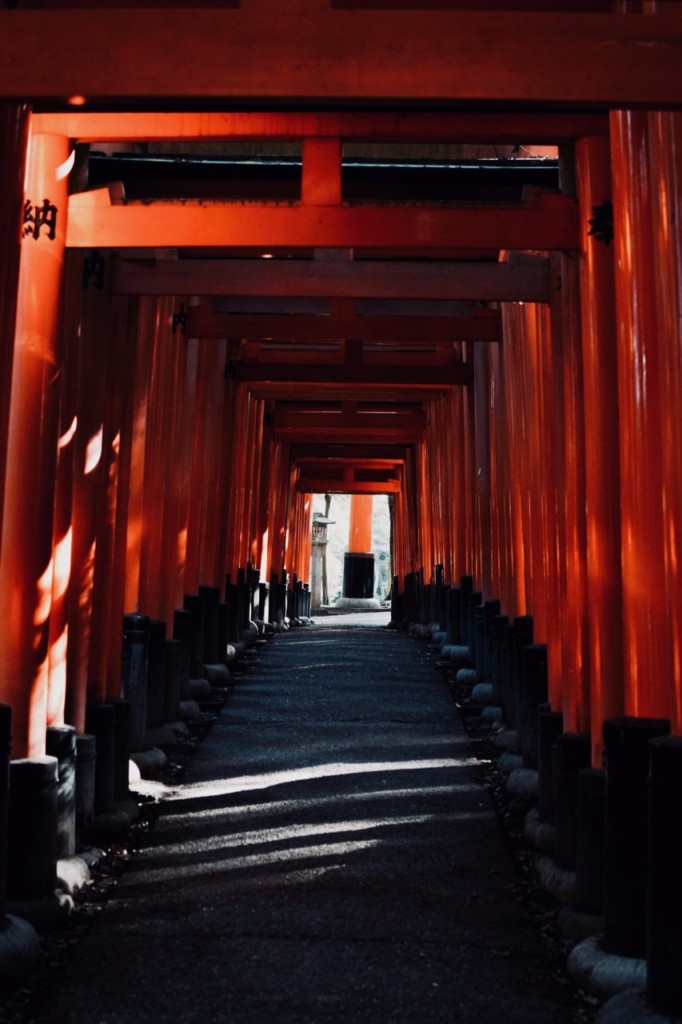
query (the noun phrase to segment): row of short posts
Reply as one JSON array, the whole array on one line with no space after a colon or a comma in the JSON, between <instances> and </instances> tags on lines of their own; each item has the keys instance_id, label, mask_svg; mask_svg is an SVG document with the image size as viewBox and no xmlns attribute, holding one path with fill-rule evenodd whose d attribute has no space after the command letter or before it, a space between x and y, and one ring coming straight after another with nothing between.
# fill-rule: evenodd
<instances>
[{"instance_id":1,"label":"row of short posts","mask_svg":"<svg viewBox=\"0 0 682 1024\"><path fill-rule=\"evenodd\" d=\"M423 613L424 603L422 599L423 584L423 569L405 575L403 590L399 590L399 577L394 577L392 595L392 619L396 624L400 623L404 624L411 623L425 624Z\"/></svg>"},{"instance_id":2,"label":"row of short posts","mask_svg":"<svg viewBox=\"0 0 682 1024\"><path fill-rule=\"evenodd\" d=\"M227 661L237 653L239 643L254 635L254 619L264 620L268 612L269 588L251 567L238 571L235 583L227 576L224 602L217 587L203 586L183 599L183 608L175 610L171 637L164 622L136 613L124 616L121 697L87 704L84 734L67 725L47 729L45 757L11 759L11 708L0 704L0 995L11 981L21 980L16 951L9 958L15 979L3 977L6 941L19 929L21 946L38 948L34 930L15 915L44 917L58 884L58 865L72 858L89 843L107 841L126 833L137 811L129 787L130 756L147 748L154 730L181 717L181 704L192 699L193 685L199 680L210 689L211 681L228 679Z\"/></svg>"},{"instance_id":3,"label":"row of short posts","mask_svg":"<svg viewBox=\"0 0 682 1024\"><path fill-rule=\"evenodd\" d=\"M591 737L587 734L563 732L563 715L548 704L547 646L533 643L531 616L520 616L510 623L496 601L486 601L474 607L474 632L466 634L479 678L492 682L492 699L502 708L505 725L516 730L523 767L538 770L537 810L540 820L554 826L553 863L562 870L575 873L571 914L598 922L601 950L617 957L646 961L647 997L654 1010L667 1014L682 1015L682 737L670 736L670 723L664 719L624 716L607 720L603 725L604 769L591 766ZM466 580L458 598L465 609L479 599ZM623 979L633 977L625 967ZM470 629L471 613L464 616Z\"/></svg>"},{"instance_id":4,"label":"row of short posts","mask_svg":"<svg viewBox=\"0 0 682 1024\"><path fill-rule=\"evenodd\" d=\"M471 576L463 576L457 588L444 585L436 567L434 582L425 585L422 571L406 575L402 592L397 577L393 581L392 616L395 622L438 623L448 643L467 649L478 680L491 684L492 702L501 709L505 728L516 735L516 748L523 769L537 772L537 816L553 830L553 860L559 870L574 874L571 914L593 920L602 929L599 943L606 954L646 961L647 1001L659 1012L682 1017L682 737L671 736L668 720L625 716L604 722L604 768L592 768L590 736L564 732L562 714L548 704L547 645L533 642L533 616L507 617L496 600L484 601Z\"/></svg>"},{"instance_id":5,"label":"row of short posts","mask_svg":"<svg viewBox=\"0 0 682 1024\"><path fill-rule=\"evenodd\" d=\"M287 590L287 614L290 624L298 624L310 617L312 595L309 589L309 584L301 581L295 573L290 576L290 585Z\"/></svg>"},{"instance_id":6,"label":"row of short posts","mask_svg":"<svg viewBox=\"0 0 682 1024\"><path fill-rule=\"evenodd\" d=\"M67 904L56 896L58 862L73 859L81 843L80 829L83 822L77 811L89 802L85 790L90 786L90 795L94 800L94 774L85 770L94 742L92 737L78 737L74 728L67 725L48 728L46 738L46 754L40 757L11 759L11 708L0 704L0 995L8 994L19 984L34 962L39 950L38 937L29 921L46 922L62 913ZM79 883L87 877L85 865L81 863ZM70 882L74 885L79 872L70 871ZM78 785L83 778L88 778L85 787Z\"/></svg>"},{"instance_id":7,"label":"row of short posts","mask_svg":"<svg viewBox=\"0 0 682 1024\"><path fill-rule=\"evenodd\" d=\"M179 719L181 703L192 698L191 680L205 677L210 666L225 666L229 642L239 640L241 622L250 618L251 605L246 603L245 589L231 607L220 601L219 587L200 587L197 594L185 596L182 609L175 610L172 637L166 637L166 623L135 613L124 616L121 697L87 704L84 734L67 725L47 729L45 757L9 761L6 844L7 894L11 902L41 899L55 890L56 862L72 856L93 838L101 841L126 831L136 810L129 788L129 756L148 748L150 730Z\"/></svg>"},{"instance_id":8,"label":"row of short posts","mask_svg":"<svg viewBox=\"0 0 682 1024\"><path fill-rule=\"evenodd\" d=\"M270 598L269 609L269 621L272 625L281 627L286 624L295 625L310 618L312 606L312 594L310 590L309 583L301 581L296 573L289 573L284 568L280 575L272 572L269 587Z\"/></svg>"},{"instance_id":9,"label":"row of short posts","mask_svg":"<svg viewBox=\"0 0 682 1024\"><path fill-rule=\"evenodd\" d=\"M392 618L396 623L425 625L438 624L439 628L445 629L445 595L448 588L443 583L443 566L437 564L429 581L425 583L425 573L423 568L405 575L404 588L401 593L399 577L394 577L392 591L392 601L391 606Z\"/></svg>"}]
</instances>

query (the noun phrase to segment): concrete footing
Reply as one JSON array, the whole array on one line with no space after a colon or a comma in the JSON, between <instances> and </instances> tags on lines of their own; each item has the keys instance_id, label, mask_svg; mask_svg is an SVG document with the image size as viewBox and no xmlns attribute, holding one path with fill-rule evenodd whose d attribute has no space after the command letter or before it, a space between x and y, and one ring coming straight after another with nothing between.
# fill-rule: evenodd
<instances>
[{"instance_id":1,"label":"concrete footing","mask_svg":"<svg viewBox=\"0 0 682 1024\"><path fill-rule=\"evenodd\" d=\"M585 992L599 999L605 999L628 989L643 989L646 984L646 961L642 959L619 956L604 951L598 937L588 937L573 948L567 960L568 973L576 984ZM633 1018L628 1018L628 1024L633 1024Z\"/></svg>"},{"instance_id":2,"label":"concrete footing","mask_svg":"<svg viewBox=\"0 0 682 1024\"><path fill-rule=\"evenodd\" d=\"M493 687L491 683L487 682L482 682L474 684L471 694L471 699L480 704L486 706L491 705L493 701ZM458 673L458 682L460 681L459 677L460 673ZM462 682L466 681L463 678ZM467 679L466 682L471 681Z\"/></svg>"},{"instance_id":3,"label":"concrete footing","mask_svg":"<svg viewBox=\"0 0 682 1024\"><path fill-rule=\"evenodd\" d=\"M596 1018L596 1024L680 1024L682 1018L665 1016L653 1009L647 1002L645 990L631 988L609 999L600 1010Z\"/></svg>"},{"instance_id":4,"label":"concrete footing","mask_svg":"<svg viewBox=\"0 0 682 1024\"><path fill-rule=\"evenodd\" d=\"M30 923L12 915L6 915L0 925L0 996L6 997L18 988L34 967L39 953L39 941L36 931Z\"/></svg>"},{"instance_id":5,"label":"concrete footing","mask_svg":"<svg viewBox=\"0 0 682 1024\"><path fill-rule=\"evenodd\" d=\"M556 833L555 826L551 823L545 822L540 818L538 808L533 806L527 815L524 824L524 836L535 850L549 854L553 852L556 839Z\"/></svg>"},{"instance_id":6,"label":"concrete footing","mask_svg":"<svg viewBox=\"0 0 682 1024\"><path fill-rule=\"evenodd\" d=\"M346 610L380 610L381 605L377 598L341 597L335 601L334 606L337 609L342 608Z\"/></svg>"},{"instance_id":7,"label":"concrete footing","mask_svg":"<svg viewBox=\"0 0 682 1024\"><path fill-rule=\"evenodd\" d=\"M159 773L164 768L167 763L167 756L160 748L151 748L147 750L132 753L130 757L131 762L136 765L139 772L142 777L149 777Z\"/></svg>"},{"instance_id":8,"label":"concrete footing","mask_svg":"<svg viewBox=\"0 0 682 1024\"><path fill-rule=\"evenodd\" d=\"M569 905L574 901L575 889L575 872L558 867L552 857L541 855L536 858L535 867L539 882L542 888L549 893L560 903Z\"/></svg>"},{"instance_id":9,"label":"concrete footing","mask_svg":"<svg viewBox=\"0 0 682 1024\"><path fill-rule=\"evenodd\" d=\"M504 775L509 776L513 773L522 769L522 759L520 754L511 751L505 750L497 760L496 765L499 771Z\"/></svg>"},{"instance_id":10,"label":"concrete footing","mask_svg":"<svg viewBox=\"0 0 682 1024\"><path fill-rule=\"evenodd\" d=\"M538 787L538 778L537 771L527 768L520 768L511 772L507 780L507 787L508 791L516 795L533 799L537 799Z\"/></svg>"}]
</instances>

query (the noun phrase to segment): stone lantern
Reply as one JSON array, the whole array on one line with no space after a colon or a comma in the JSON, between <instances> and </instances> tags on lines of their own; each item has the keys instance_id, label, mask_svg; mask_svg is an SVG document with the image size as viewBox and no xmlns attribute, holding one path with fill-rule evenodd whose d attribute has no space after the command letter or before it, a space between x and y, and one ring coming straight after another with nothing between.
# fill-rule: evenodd
<instances>
[{"instance_id":1,"label":"stone lantern","mask_svg":"<svg viewBox=\"0 0 682 1024\"><path fill-rule=\"evenodd\" d=\"M311 577L311 609L319 609L323 603L323 582L326 548L328 541L327 527L336 521L324 517L321 513L314 513L312 524L312 554Z\"/></svg>"}]
</instances>

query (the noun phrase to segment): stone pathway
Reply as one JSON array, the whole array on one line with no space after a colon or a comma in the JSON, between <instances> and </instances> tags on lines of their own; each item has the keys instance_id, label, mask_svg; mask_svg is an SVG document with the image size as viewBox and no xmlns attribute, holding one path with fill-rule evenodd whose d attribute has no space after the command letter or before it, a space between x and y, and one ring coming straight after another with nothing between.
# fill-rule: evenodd
<instances>
[{"instance_id":1,"label":"stone pathway","mask_svg":"<svg viewBox=\"0 0 682 1024\"><path fill-rule=\"evenodd\" d=\"M194 756L182 783L164 802L103 911L93 923L33 1020L38 1024L158 1024L305 1024L568 1024L574 1018L548 963L550 954L516 894L512 870L482 776L451 696L421 642L382 628L345 625L337 618L275 637L239 679L215 725Z\"/></svg>"}]
</instances>

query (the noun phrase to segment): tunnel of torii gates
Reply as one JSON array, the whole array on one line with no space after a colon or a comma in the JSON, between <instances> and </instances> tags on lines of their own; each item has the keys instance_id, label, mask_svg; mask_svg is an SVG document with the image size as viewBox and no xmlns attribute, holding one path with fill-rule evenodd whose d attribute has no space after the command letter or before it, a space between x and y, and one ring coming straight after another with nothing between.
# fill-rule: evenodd
<instances>
[{"instance_id":1,"label":"tunnel of torii gates","mask_svg":"<svg viewBox=\"0 0 682 1024\"><path fill-rule=\"evenodd\" d=\"M174 612L200 586L219 587L248 567L265 579L309 579L312 493L392 496L394 578L438 572L453 586L469 575L484 601L497 599L508 619L532 614L534 641L547 646L549 699L567 732L591 735L593 765L601 765L603 720L619 714L669 719L674 735L682 730L682 351L680 333L682 265L682 12L677 4L532 3L438 4L427 15L408 4L298 3L179 10L49 9L0 11L1 487L0 698L12 708L13 758L42 756L47 725L84 727L87 704L120 696L123 613L139 612L172 627ZM293 185L239 164L239 183L217 172L170 184L160 176L140 192L136 155L194 153L198 142L211 154L293 151ZM413 175L451 146L461 146L460 178L435 198L390 175L396 152L414 153ZM352 192L352 153L369 152L374 178ZM530 165L557 171L547 186L523 175Z\"/></svg>"}]
</instances>

